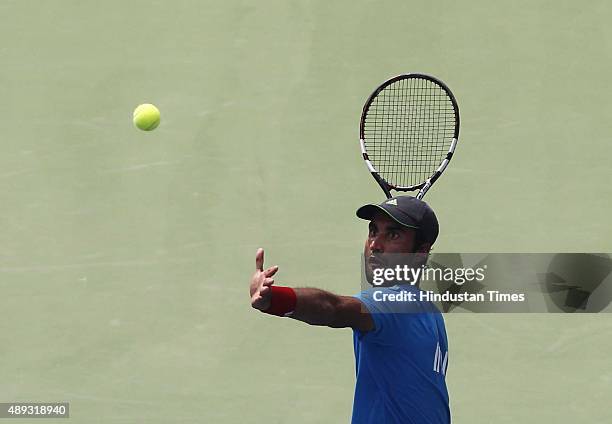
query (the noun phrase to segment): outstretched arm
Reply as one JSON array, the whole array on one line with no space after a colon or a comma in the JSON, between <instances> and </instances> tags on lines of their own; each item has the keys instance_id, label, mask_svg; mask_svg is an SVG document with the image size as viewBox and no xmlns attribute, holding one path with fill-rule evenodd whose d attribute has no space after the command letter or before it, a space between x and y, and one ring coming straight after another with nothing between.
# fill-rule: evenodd
<instances>
[{"instance_id":1,"label":"outstretched arm","mask_svg":"<svg viewBox=\"0 0 612 424\"><path fill-rule=\"evenodd\" d=\"M297 300L295 312L289 317L314 325L327 326L335 328L351 327L364 332L370 331L374 329L373 321L368 311L358 299L350 296L341 296L322 290L314 288L295 288Z\"/></svg>"},{"instance_id":2,"label":"outstretched arm","mask_svg":"<svg viewBox=\"0 0 612 424\"><path fill-rule=\"evenodd\" d=\"M251 280L250 289L252 307L272 314L271 309L275 310L279 300L283 302L287 299L293 307L293 311L288 311L287 316L313 325L326 326L337 328L351 327L364 332L374 330L374 323L369 313L358 299L348 296L339 296L326 291L314 288L298 288L294 289L277 287L273 287L274 281L273 276L278 270L277 265L263 270L264 258L264 250L259 248L256 255L256 270Z\"/></svg>"}]
</instances>

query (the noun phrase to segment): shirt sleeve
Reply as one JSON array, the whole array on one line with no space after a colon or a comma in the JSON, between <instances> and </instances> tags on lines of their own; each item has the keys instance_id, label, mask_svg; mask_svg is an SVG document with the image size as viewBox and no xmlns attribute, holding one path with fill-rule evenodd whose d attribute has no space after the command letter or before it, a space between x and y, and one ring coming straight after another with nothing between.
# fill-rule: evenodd
<instances>
[{"instance_id":1,"label":"shirt sleeve","mask_svg":"<svg viewBox=\"0 0 612 424\"><path fill-rule=\"evenodd\" d=\"M375 328L371 331L365 332L355 329L355 332L359 340L365 340L376 343L389 345L393 344L394 336L393 338L394 329L397 324L397 320L393 311L389 310L388 305L384 302L378 301L373 298L373 291L369 290L365 290L354 297L358 298L368 311L374 323Z\"/></svg>"}]
</instances>

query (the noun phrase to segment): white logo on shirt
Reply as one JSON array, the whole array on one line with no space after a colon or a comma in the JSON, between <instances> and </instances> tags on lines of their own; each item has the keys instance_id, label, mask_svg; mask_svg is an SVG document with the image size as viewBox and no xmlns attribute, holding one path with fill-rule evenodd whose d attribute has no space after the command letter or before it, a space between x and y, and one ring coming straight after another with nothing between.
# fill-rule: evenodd
<instances>
[{"instance_id":1,"label":"white logo on shirt","mask_svg":"<svg viewBox=\"0 0 612 424\"><path fill-rule=\"evenodd\" d=\"M434 357L433 370L438 373L445 375L447 369L448 363L448 351L445 352L442 358L442 352L438 341Z\"/></svg>"}]
</instances>

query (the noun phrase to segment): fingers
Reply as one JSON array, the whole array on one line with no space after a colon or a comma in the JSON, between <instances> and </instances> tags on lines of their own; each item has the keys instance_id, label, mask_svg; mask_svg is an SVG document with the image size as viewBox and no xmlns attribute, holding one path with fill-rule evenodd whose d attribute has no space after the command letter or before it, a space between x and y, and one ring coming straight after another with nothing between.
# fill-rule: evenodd
<instances>
[{"instance_id":1,"label":"fingers","mask_svg":"<svg viewBox=\"0 0 612 424\"><path fill-rule=\"evenodd\" d=\"M264 271L264 275L267 277L271 277L275 275L279 268L279 267L275 265L275 266L269 268Z\"/></svg>"},{"instance_id":2,"label":"fingers","mask_svg":"<svg viewBox=\"0 0 612 424\"><path fill-rule=\"evenodd\" d=\"M260 296L264 296L266 294L270 291L271 291L271 287L274 283L274 279L270 278L266 278L263 282L263 283L259 291Z\"/></svg>"},{"instance_id":3,"label":"fingers","mask_svg":"<svg viewBox=\"0 0 612 424\"><path fill-rule=\"evenodd\" d=\"M257 252L256 253L256 270L263 271L264 259L264 252L263 248L258 248Z\"/></svg>"},{"instance_id":4,"label":"fingers","mask_svg":"<svg viewBox=\"0 0 612 424\"><path fill-rule=\"evenodd\" d=\"M269 307L271 300L271 287L274 283L274 279L270 278L265 278L262 283L262 284L251 296L251 306L256 309L263 310L267 309Z\"/></svg>"},{"instance_id":5,"label":"fingers","mask_svg":"<svg viewBox=\"0 0 612 424\"><path fill-rule=\"evenodd\" d=\"M269 268L264 271L263 269L264 261L264 250L263 248L259 248L256 253L256 270L262 272L264 272L265 277L271 277L276 274L277 270L278 272L279 267L275 265Z\"/></svg>"}]
</instances>

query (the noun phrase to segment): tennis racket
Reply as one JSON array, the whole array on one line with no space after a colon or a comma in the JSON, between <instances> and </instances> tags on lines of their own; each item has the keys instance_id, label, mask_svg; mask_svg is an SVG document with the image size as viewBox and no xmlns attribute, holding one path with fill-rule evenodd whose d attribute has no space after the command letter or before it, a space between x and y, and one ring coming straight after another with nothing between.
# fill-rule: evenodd
<instances>
[{"instance_id":1,"label":"tennis racket","mask_svg":"<svg viewBox=\"0 0 612 424\"><path fill-rule=\"evenodd\" d=\"M418 190L417 198L421 199L444 171L452 158L458 140L460 119L458 106L455 97L447 86L437 78L422 74L404 74L392 78L381 84L369 97L364 105L360 123L360 142L362 155L367 167L388 198L391 198L391 190L405 192Z\"/></svg>"}]
</instances>

